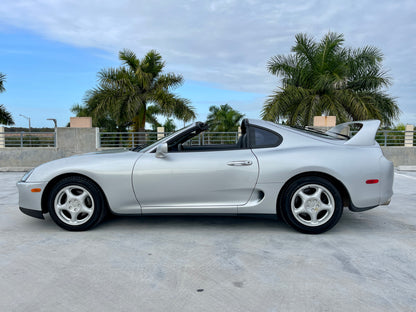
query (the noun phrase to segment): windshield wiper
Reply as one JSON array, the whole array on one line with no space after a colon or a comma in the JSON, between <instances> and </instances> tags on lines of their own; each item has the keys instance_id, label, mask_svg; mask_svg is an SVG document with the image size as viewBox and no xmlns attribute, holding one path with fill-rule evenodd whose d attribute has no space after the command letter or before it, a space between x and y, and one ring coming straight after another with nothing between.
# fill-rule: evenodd
<instances>
[{"instance_id":1,"label":"windshield wiper","mask_svg":"<svg viewBox=\"0 0 416 312\"><path fill-rule=\"evenodd\" d=\"M128 150L136 152L141 150L147 146L145 144L141 144L133 148L131 148Z\"/></svg>"}]
</instances>

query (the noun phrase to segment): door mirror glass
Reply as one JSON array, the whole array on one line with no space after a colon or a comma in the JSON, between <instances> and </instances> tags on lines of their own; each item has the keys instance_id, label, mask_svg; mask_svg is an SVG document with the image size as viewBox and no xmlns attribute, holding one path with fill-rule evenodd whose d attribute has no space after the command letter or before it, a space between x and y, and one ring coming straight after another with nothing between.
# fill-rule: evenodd
<instances>
[{"instance_id":1,"label":"door mirror glass","mask_svg":"<svg viewBox=\"0 0 416 312\"><path fill-rule=\"evenodd\" d=\"M167 143L162 143L158 145L156 149L156 157L159 158L165 158L167 155L168 151L168 147Z\"/></svg>"}]
</instances>

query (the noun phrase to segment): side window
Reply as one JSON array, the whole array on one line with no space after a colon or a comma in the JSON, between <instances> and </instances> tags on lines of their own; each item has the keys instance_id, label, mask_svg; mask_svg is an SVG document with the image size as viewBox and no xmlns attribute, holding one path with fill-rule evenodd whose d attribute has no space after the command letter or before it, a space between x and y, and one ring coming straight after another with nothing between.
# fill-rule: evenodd
<instances>
[{"instance_id":1,"label":"side window","mask_svg":"<svg viewBox=\"0 0 416 312\"><path fill-rule=\"evenodd\" d=\"M247 148L247 146L243 147L242 143L243 135L239 138L237 132L225 132L193 131L173 142L169 142L169 152L196 152L213 151L232 150L244 148Z\"/></svg>"},{"instance_id":2,"label":"side window","mask_svg":"<svg viewBox=\"0 0 416 312\"><path fill-rule=\"evenodd\" d=\"M281 136L278 134L274 132L265 129L252 126L251 126L249 132L250 130L250 144L251 148L256 148L275 147L281 144L282 140L283 140Z\"/></svg>"}]
</instances>

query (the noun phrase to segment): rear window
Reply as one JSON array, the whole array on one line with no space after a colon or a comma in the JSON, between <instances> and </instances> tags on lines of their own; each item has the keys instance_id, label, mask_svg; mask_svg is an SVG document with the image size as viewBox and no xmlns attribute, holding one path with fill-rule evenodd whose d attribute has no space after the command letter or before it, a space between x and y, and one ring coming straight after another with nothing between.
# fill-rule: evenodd
<instances>
[{"instance_id":1,"label":"rear window","mask_svg":"<svg viewBox=\"0 0 416 312\"><path fill-rule=\"evenodd\" d=\"M302 128L304 127L292 126L290 127L301 131L302 131L315 136L328 139L339 140L346 140L350 139L350 136L348 135L349 131L344 133L339 133L327 130L328 129L320 129L308 127Z\"/></svg>"}]
</instances>

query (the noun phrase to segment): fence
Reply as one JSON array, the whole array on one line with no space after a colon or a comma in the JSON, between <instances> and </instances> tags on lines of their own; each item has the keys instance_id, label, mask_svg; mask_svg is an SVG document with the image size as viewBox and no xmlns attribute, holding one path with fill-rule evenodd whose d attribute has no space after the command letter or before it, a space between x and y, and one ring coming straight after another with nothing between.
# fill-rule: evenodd
<instances>
[{"instance_id":1,"label":"fence","mask_svg":"<svg viewBox=\"0 0 416 312\"><path fill-rule=\"evenodd\" d=\"M133 148L139 146L144 146L149 145L171 133L166 132L99 132L98 146L102 148ZM0 147L56 147L56 132L0 132ZM376 135L376 141L382 146L416 146L416 131L409 131L379 130ZM238 140L240 134L237 132L205 132L184 144L193 145L226 144L235 144ZM351 131L351 134L354 134L358 131Z\"/></svg>"},{"instance_id":2,"label":"fence","mask_svg":"<svg viewBox=\"0 0 416 312\"><path fill-rule=\"evenodd\" d=\"M375 139L381 146L416 146L416 131L407 131L385 130L381 130L377 132ZM358 131L351 131L351 134L354 135Z\"/></svg>"},{"instance_id":3,"label":"fence","mask_svg":"<svg viewBox=\"0 0 416 312\"><path fill-rule=\"evenodd\" d=\"M100 132L99 137L99 147L104 148L133 148L139 146L144 146L149 145L170 134L167 132ZM183 144L192 145L199 145L222 144L235 144L238 140L239 136L239 132L204 132L193 138Z\"/></svg>"},{"instance_id":4,"label":"fence","mask_svg":"<svg viewBox=\"0 0 416 312\"><path fill-rule=\"evenodd\" d=\"M125 148L133 148L139 146L144 146L149 145L158 140L170 134L171 133L165 132L99 132L99 147L104 148L118 148L116 147Z\"/></svg>"},{"instance_id":5,"label":"fence","mask_svg":"<svg viewBox=\"0 0 416 312\"><path fill-rule=\"evenodd\" d=\"M56 147L56 132L22 132L18 133L14 132L0 132L0 147Z\"/></svg>"},{"instance_id":6,"label":"fence","mask_svg":"<svg viewBox=\"0 0 416 312\"><path fill-rule=\"evenodd\" d=\"M121 133L111 132L113 133L100 132L100 148L114 148L116 147L133 148L140 145L145 146L153 143L158 139L162 138L171 133L159 132L131 133ZM376 141L382 146L416 146L416 131L409 131L381 130L376 133ZM205 132L189 141L184 144L193 145L226 144L235 144L238 140L240 134L237 132ZM351 131L353 136L358 131Z\"/></svg>"}]
</instances>

